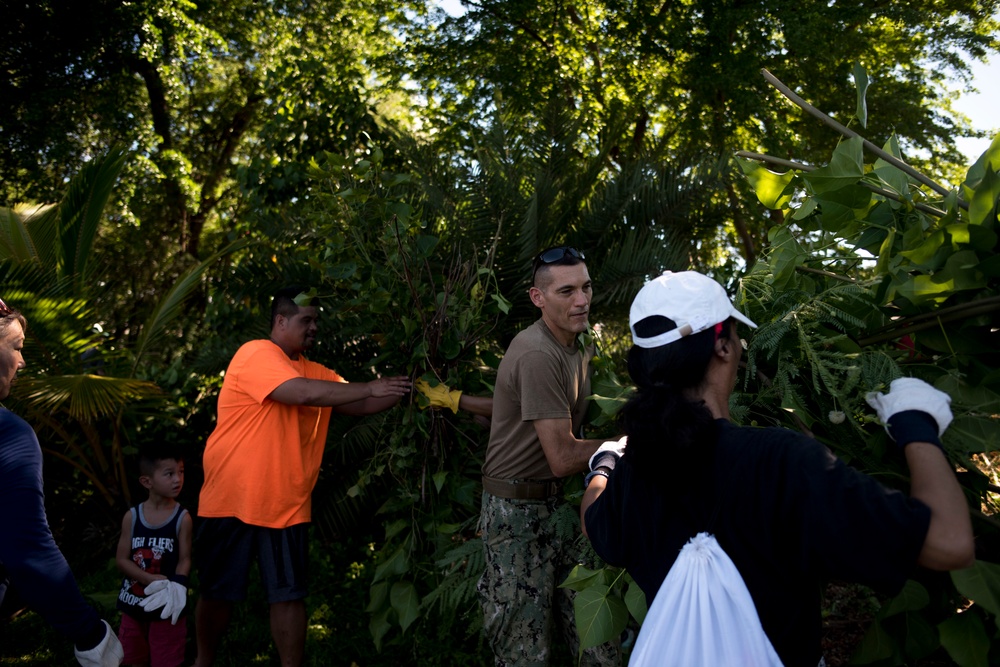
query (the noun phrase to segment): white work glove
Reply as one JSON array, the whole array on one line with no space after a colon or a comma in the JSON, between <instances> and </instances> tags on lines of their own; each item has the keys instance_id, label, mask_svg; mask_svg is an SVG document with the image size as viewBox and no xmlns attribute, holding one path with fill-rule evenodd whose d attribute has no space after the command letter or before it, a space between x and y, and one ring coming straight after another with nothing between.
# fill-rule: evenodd
<instances>
[{"instance_id":1,"label":"white work glove","mask_svg":"<svg viewBox=\"0 0 1000 667\"><path fill-rule=\"evenodd\" d=\"M75 656L81 667L119 667L124 657L124 652L120 642L106 621L102 621L106 631L104 638L97 646L86 651L80 651L74 647Z\"/></svg>"},{"instance_id":2,"label":"white work glove","mask_svg":"<svg viewBox=\"0 0 1000 667\"><path fill-rule=\"evenodd\" d=\"M166 580L155 580L145 587L146 597L138 603L146 611L153 611L162 607L160 618L164 619L171 618L171 624L176 625L178 619L186 604L187 598L187 588L182 583Z\"/></svg>"},{"instance_id":3,"label":"white work glove","mask_svg":"<svg viewBox=\"0 0 1000 667\"><path fill-rule=\"evenodd\" d=\"M938 436L942 436L952 420L952 413L950 409L951 398L948 394L936 389L922 380L914 378L898 378L891 383L889 393L873 392L867 394L866 400L875 411L891 436L888 426L889 419L895 414L909 410L915 410L927 413L935 420L938 428Z\"/></svg>"},{"instance_id":4,"label":"white work glove","mask_svg":"<svg viewBox=\"0 0 1000 667\"><path fill-rule=\"evenodd\" d=\"M599 447L591 457L589 461L589 469L593 470L599 459L609 454L613 457L615 464L621 456L624 455L627 443L627 436L624 436L617 441L606 441ZM609 467L614 468L613 462Z\"/></svg>"}]
</instances>

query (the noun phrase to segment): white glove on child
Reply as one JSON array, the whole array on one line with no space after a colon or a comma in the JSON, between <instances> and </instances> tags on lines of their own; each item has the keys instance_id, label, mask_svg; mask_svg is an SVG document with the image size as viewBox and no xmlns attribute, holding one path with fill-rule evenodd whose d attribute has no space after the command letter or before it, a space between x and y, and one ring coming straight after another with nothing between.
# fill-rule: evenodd
<instances>
[{"instance_id":1,"label":"white glove on child","mask_svg":"<svg viewBox=\"0 0 1000 667\"><path fill-rule=\"evenodd\" d=\"M153 611L162 607L163 609L160 615L161 619L171 618L171 624L176 625L178 619L186 604L187 596L187 587L177 582L166 580L155 580L145 587L146 597L138 603L145 611Z\"/></svg>"},{"instance_id":2,"label":"white glove on child","mask_svg":"<svg viewBox=\"0 0 1000 667\"><path fill-rule=\"evenodd\" d=\"M909 410L916 410L924 412L934 418L939 430L939 437L943 434L953 419L950 407L951 399L949 395L916 378L899 378L890 383L890 393L872 392L867 394L866 400L875 411L882 422L887 425L890 418L897 413Z\"/></svg>"},{"instance_id":3,"label":"white glove on child","mask_svg":"<svg viewBox=\"0 0 1000 667\"><path fill-rule=\"evenodd\" d=\"M608 453L613 455L615 462L625 453L627 442L627 436L624 436L617 441L606 441L596 450L589 460L589 469L593 470L596 462L603 456Z\"/></svg>"},{"instance_id":4,"label":"white glove on child","mask_svg":"<svg viewBox=\"0 0 1000 667\"><path fill-rule=\"evenodd\" d=\"M102 620L105 627L106 633L103 640L95 647L86 651L80 651L74 647L75 656L81 667L119 667L124 657L123 649L117 637L107 622Z\"/></svg>"}]
</instances>

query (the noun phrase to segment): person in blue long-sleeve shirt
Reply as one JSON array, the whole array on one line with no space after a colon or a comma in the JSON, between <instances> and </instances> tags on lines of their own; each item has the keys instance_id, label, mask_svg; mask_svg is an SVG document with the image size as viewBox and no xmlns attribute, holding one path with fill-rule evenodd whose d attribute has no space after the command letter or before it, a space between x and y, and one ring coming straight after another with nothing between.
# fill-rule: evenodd
<instances>
[{"instance_id":1,"label":"person in blue long-sleeve shirt","mask_svg":"<svg viewBox=\"0 0 1000 667\"><path fill-rule=\"evenodd\" d=\"M35 433L25 421L5 408L0 407L0 507L6 508L0 515L0 609L17 609L19 601L39 614L60 633L73 642L77 659L82 667L118 667L123 655L120 643L110 627L84 599L65 558L54 540L45 513L42 474L42 452ZM26 318L0 300L0 402L9 396L16 374L25 364L21 354L26 326Z\"/></svg>"}]
</instances>

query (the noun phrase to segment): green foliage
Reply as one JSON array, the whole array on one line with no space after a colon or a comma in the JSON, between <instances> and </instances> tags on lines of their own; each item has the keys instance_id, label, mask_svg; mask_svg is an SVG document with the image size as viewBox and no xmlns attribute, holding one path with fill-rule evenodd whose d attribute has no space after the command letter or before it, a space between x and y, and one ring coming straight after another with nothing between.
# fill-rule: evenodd
<instances>
[{"instance_id":1,"label":"green foliage","mask_svg":"<svg viewBox=\"0 0 1000 667\"><path fill-rule=\"evenodd\" d=\"M593 571L579 564L559 586L579 592L574 599L574 611L580 643L580 655L586 649L606 642L611 638L620 636L627 626L630 613L640 624L645 617L647 609L644 595L632 578L622 568L605 567Z\"/></svg>"},{"instance_id":2,"label":"green foliage","mask_svg":"<svg viewBox=\"0 0 1000 667\"><path fill-rule=\"evenodd\" d=\"M828 165L816 169L799 166L779 175L749 161L742 164L762 203L781 209L784 223L769 231L774 246L741 282L744 312L761 325L751 340L739 400L751 421L795 427L821 440L856 467L893 486L905 482L906 473L863 400L867 392L884 390L892 379L903 375L923 378L951 395L956 427L943 437L948 458L966 470L961 476L981 540L992 544L999 525L982 511L995 507L986 479L994 475L992 454L997 451L998 340L1000 274L990 268L998 262L997 173L1000 168L1000 136L967 174L964 183L949 191L905 164L896 138L891 136L873 163L864 162L864 152L874 148L857 135L838 144ZM975 568L953 573L954 584L933 596L912 580L900 595L883 605L854 658L858 664L899 664L928 656L942 647L958 665L985 664L993 633L983 630L982 617L996 618L996 598L1000 591L994 572L1000 553L982 548ZM963 595L975 604L955 616ZM857 76L859 100L868 79Z\"/></svg>"},{"instance_id":3,"label":"green foliage","mask_svg":"<svg viewBox=\"0 0 1000 667\"><path fill-rule=\"evenodd\" d=\"M94 245L116 181L124 167L128 153L119 148L92 160L69 181L65 195L58 204L0 209L0 277L5 299L25 314L28 321L24 354L27 366L8 404L34 426L46 455L58 466L46 466L48 497L79 505L81 485L97 497L94 519L100 526L102 515L118 517L130 501L135 478L132 461L142 424L168 421L174 416L162 387L145 375L152 360L178 332L177 323L193 291L200 287L206 270L224 253L217 253L206 262L192 266L152 304L131 340L119 340L105 333L100 324L106 316L96 306L96 296L114 276L114 268L99 261ZM85 522L69 522L68 530L90 531Z\"/></svg>"},{"instance_id":4,"label":"green foliage","mask_svg":"<svg viewBox=\"0 0 1000 667\"><path fill-rule=\"evenodd\" d=\"M485 667L493 662L478 635L455 632L453 627L422 627L420 633L409 631L406 642L387 644L380 653L371 642L364 639L368 631L365 617L359 611L364 609L369 588L368 577L374 565L374 550L370 544L354 539L344 539L328 542L318 539L314 530L310 544L311 594L305 599L308 618L304 666L309 667L363 665L416 664L434 667ZM271 637L264 592L257 571L251 572L247 601L234 607L232 619L215 663L220 667L242 667L255 664L277 664L279 659ZM71 644L35 613L25 612L8 622L0 623L0 665L27 667L72 667L77 665ZM118 628L118 612L113 608L122 577L109 557L99 572L80 580L81 590L113 628ZM188 626L186 664L192 664L196 653L194 618L197 595L192 591L185 613Z\"/></svg>"},{"instance_id":5,"label":"green foliage","mask_svg":"<svg viewBox=\"0 0 1000 667\"><path fill-rule=\"evenodd\" d=\"M444 227L434 230L423 218L421 209L407 202L410 177L387 172L379 148L354 161L332 154L324 154L310 164L310 172L321 184L314 206L304 212L309 225L322 230L318 282L325 315L337 321L340 339L375 337L377 356L364 364L376 364L380 371L419 376L476 393L490 389L489 364L499 356L491 335L510 304L498 289L491 248L441 244L452 232ZM399 640L394 633L411 633L415 621L426 626L428 610L448 619L474 602L474 583L481 571L481 544L476 537L474 519L478 509L478 471L483 433L475 424L409 405L400 408L392 429L382 433L373 448L367 451L349 493L361 498L374 494L382 498L377 514L385 527L370 588L370 631L379 649ZM440 247L450 248L450 255L441 256Z\"/></svg>"},{"instance_id":6,"label":"green foliage","mask_svg":"<svg viewBox=\"0 0 1000 667\"><path fill-rule=\"evenodd\" d=\"M993 178L1000 169L1000 136L969 172L962 186L948 193L902 163L898 143L891 137L873 165L864 162L865 140L855 135L837 146L828 165L816 169L801 167L779 174L747 159L739 163L762 204L780 209L783 223L769 230L770 249L740 281L736 305L760 326L750 337L745 372L731 401L732 415L744 423L787 426L819 439L852 465L891 486L905 486L907 472L865 402L867 392L885 390L893 379L904 375L921 377L951 395L955 422L943 438L948 457L968 472L960 474L980 538L993 545L1000 524L982 511L995 506L987 480L994 476L992 453L996 452L1000 392L996 335L1000 324L1000 273L991 270L997 259L998 200ZM984 548L974 569L953 573L954 586L937 587L933 597L921 583L910 581L902 593L882 606L855 654L857 664L902 664L943 650L960 665L984 665L994 632L984 630L982 618L997 618L996 600L1000 587L994 572L1000 554ZM587 606L578 610L577 626L599 643L615 635L622 596L604 581L616 571L607 569L571 582L587 594ZM856 75L861 100L868 79ZM599 400L611 415L619 403ZM622 396L613 383L604 382L611 395ZM963 595L975 604L962 610ZM959 195L979 206L963 205Z\"/></svg>"},{"instance_id":7,"label":"green foliage","mask_svg":"<svg viewBox=\"0 0 1000 667\"><path fill-rule=\"evenodd\" d=\"M325 151L307 167L314 184L305 201L289 210L280 233L296 240L277 254L283 238L260 240L264 251L245 262L273 274L276 267L286 280L296 274L321 300L324 320L333 323L331 363L349 378L369 371L410 375L475 394L492 393L495 371L504 347L518 329L538 317L536 311L515 295L526 290L533 254L550 243L572 243L586 252L603 314L623 313L631 296L628 286L677 263L685 248L680 233L658 225L663 216L679 216L686 196L706 175L705 169L656 169L646 160L617 172L609 172L602 156L581 156L544 130L534 137L539 151L519 156L503 145L504 118L498 118L498 129L482 138L479 170L448 186L446 206L436 199L427 174L400 174L390 167L398 161L376 146L350 157ZM427 410L420 397L390 414L349 426L340 447L328 455L341 469L358 471L341 489L321 477L316 522L328 536L356 530L366 514L347 508L368 506L383 526L367 611L376 645L383 649L439 618L449 623L462 616L471 633L480 627L474 586L482 571L482 547L476 531L481 494L480 471L488 432L467 416ZM609 353L600 358L594 386L613 404L625 390L613 377ZM576 513L570 508L563 523L568 538L579 537ZM609 420L598 417L594 428L613 432ZM310 356L322 360L322 348Z\"/></svg>"}]
</instances>

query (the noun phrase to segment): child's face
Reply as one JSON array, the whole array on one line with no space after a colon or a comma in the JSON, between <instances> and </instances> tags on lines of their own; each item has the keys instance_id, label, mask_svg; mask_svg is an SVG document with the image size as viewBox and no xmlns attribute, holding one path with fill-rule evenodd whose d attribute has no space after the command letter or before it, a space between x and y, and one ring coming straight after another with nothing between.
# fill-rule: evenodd
<instances>
[{"instance_id":1,"label":"child's face","mask_svg":"<svg viewBox=\"0 0 1000 667\"><path fill-rule=\"evenodd\" d=\"M173 459L163 459L157 462L156 469L152 476L148 477L150 492L165 498L176 498L182 489L184 480L184 462Z\"/></svg>"}]
</instances>

